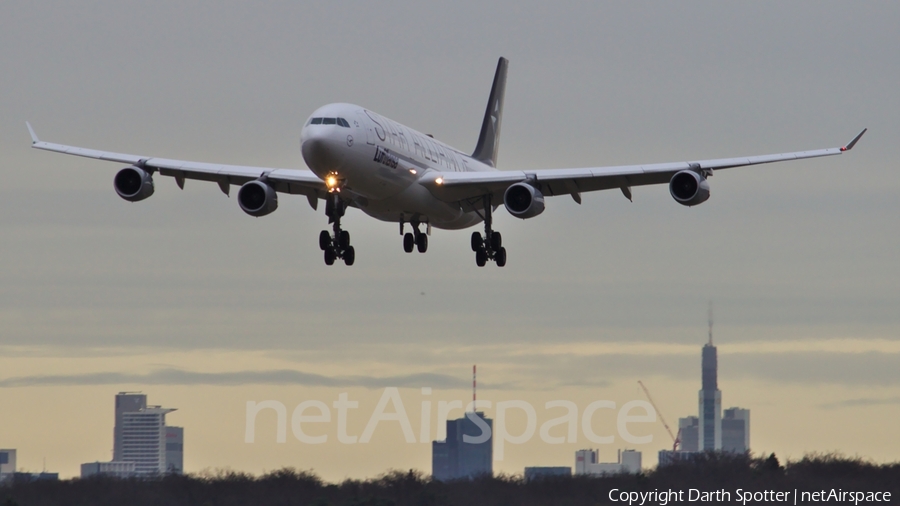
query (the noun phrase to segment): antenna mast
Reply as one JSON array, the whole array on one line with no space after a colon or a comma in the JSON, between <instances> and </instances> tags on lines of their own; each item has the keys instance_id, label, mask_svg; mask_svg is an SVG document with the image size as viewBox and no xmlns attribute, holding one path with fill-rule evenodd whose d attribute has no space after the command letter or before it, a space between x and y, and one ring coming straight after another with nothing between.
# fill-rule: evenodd
<instances>
[{"instance_id":1,"label":"antenna mast","mask_svg":"<svg viewBox=\"0 0 900 506\"><path fill-rule=\"evenodd\" d=\"M712 333L713 329L713 304L710 299L708 313L709 341L708 345L713 346L713 337Z\"/></svg>"}]
</instances>

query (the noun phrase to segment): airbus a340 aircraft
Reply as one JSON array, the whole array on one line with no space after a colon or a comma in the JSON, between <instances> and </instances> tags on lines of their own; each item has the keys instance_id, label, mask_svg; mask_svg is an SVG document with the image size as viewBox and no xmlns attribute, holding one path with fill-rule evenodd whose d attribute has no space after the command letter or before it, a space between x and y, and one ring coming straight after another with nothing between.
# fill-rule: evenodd
<instances>
[{"instance_id":1,"label":"airbus a340 aircraft","mask_svg":"<svg viewBox=\"0 0 900 506\"><path fill-rule=\"evenodd\" d=\"M348 231L341 229L341 218L348 207L354 207L379 220L399 223L405 252L426 252L431 228L462 229L484 222L484 234L472 232L471 245L478 267L491 260L501 267L508 261L500 233L492 229L492 212L502 203L511 215L527 220L544 212L546 196L569 195L580 204L582 192L619 188L630 201L632 186L668 183L672 197L681 205L692 206L706 201L710 195L708 179L715 170L773 162L836 155L852 149L866 129L844 147L748 157L611 167L501 171L496 168L508 62L500 57L475 151L470 156L431 137L358 106L344 103L327 104L314 112L302 128L300 138L302 155L310 170L223 165L108 152L43 142L28 124L34 148L128 164L114 176L114 189L121 198L135 203L154 194L154 173L173 177L181 189L188 178L216 182L227 196L232 185L241 185L236 198L241 209L253 217L265 216L277 210L279 193L305 195L315 211L321 199L333 230L320 232L319 243L328 266L340 259L352 266L356 257ZM412 231L404 234L404 224L410 224Z\"/></svg>"}]
</instances>

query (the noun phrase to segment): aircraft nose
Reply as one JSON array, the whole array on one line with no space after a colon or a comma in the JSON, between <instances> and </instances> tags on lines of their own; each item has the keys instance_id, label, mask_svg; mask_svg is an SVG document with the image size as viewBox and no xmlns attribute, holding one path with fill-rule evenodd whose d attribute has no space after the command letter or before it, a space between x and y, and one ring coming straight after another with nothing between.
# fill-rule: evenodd
<instances>
[{"instance_id":1,"label":"aircraft nose","mask_svg":"<svg viewBox=\"0 0 900 506\"><path fill-rule=\"evenodd\" d=\"M306 163L312 170L318 174L324 174L336 170L339 164L339 160L335 148L327 137L320 132L311 131L307 132L301 146L302 155Z\"/></svg>"}]
</instances>

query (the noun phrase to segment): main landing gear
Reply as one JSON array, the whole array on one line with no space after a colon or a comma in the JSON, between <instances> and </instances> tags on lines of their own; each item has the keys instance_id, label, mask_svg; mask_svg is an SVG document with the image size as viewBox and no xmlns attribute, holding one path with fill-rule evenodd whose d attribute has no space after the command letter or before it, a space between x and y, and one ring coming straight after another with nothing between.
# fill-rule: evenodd
<instances>
[{"instance_id":1,"label":"main landing gear","mask_svg":"<svg viewBox=\"0 0 900 506\"><path fill-rule=\"evenodd\" d=\"M355 252L354 247L350 245L350 235L348 231L341 229L340 220L344 214L346 209L346 205L337 192L331 192L326 200L326 205L325 212L329 219L329 223L333 223L333 235L326 230L320 231L319 242L320 247L324 252L324 260L327 265L333 265L336 259L343 259L345 264L349 266L353 265L355 258Z\"/></svg>"},{"instance_id":2,"label":"main landing gear","mask_svg":"<svg viewBox=\"0 0 900 506\"><path fill-rule=\"evenodd\" d=\"M419 231L420 221L411 221L410 223L413 228L413 233L408 232L404 234L404 223L401 219L400 226L400 232L403 237L403 248L406 253L411 253L415 249L417 249L419 253L424 253L427 251L428 243L428 235ZM430 231L430 224L429 226L429 233Z\"/></svg>"},{"instance_id":3,"label":"main landing gear","mask_svg":"<svg viewBox=\"0 0 900 506\"><path fill-rule=\"evenodd\" d=\"M471 248L475 253L476 259L476 263L479 267L483 267L488 260L493 260L499 268L506 265L507 257L506 249L502 245L502 238L500 233L492 230L492 209L490 201L490 196L484 196L484 213L483 217L485 226L485 232L483 237L479 232L473 232L471 238Z\"/></svg>"}]
</instances>

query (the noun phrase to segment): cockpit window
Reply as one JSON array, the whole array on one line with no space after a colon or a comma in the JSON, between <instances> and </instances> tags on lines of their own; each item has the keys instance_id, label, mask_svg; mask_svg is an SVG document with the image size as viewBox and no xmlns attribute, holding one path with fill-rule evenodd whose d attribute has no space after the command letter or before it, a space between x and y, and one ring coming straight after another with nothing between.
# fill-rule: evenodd
<instances>
[{"instance_id":1,"label":"cockpit window","mask_svg":"<svg viewBox=\"0 0 900 506\"><path fill-rule=\"evenodd\" d=\"M326 118L318 117L316 118L312 118L309 124L314 125L338 125L347 128L351 128L347 120L343 118Z\"/></svg>"}]
</instances>

